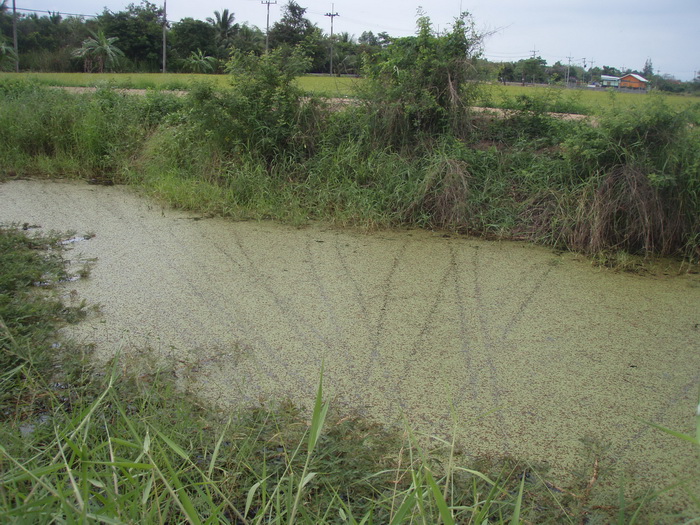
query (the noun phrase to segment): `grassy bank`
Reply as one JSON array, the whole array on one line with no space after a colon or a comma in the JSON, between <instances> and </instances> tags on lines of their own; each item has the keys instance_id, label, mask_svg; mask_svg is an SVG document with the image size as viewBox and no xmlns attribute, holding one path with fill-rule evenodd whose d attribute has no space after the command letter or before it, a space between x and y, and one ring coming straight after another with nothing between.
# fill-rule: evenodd
<instances>
[{"instance_id":1,"label":"grassy bank","mask_svg":"<svg viewBox=\"0 0 700 525\"><path fill-rule=\"evenodd\" d=\"M237 218L271 218L299 224L312 219L368 228L414 227L444 229L491 237L520 239L614 259L614 254L698 256L700 224L700 108L679 111L668 106L665 98L648 95L644 106L604 112L593 126L586 122L567 122L549 116L546 102L523 98L506 118L492 118L463 108L459 120L436 109L390 103L365 92L360 104L331 111L323 101L305 98L291 78L280 79L275 69L259 76L240 74L235 89L219 90L211 86L196 87L184 98L153 91L142 97L125 96L107 87L90 96L58 92L30 82L0 83L0 157L3 177L26 176L78 177L104 183L127 182L138 185L154 196L174 206Z\"/></svg>"},{"instance_id":2,"label":"grassy bank","mask_svg":"<svg viewBox=\"0 0 700 525\"><path fill-rule=\"evenodd\" d=\"M320 384L313 411L307 415L281 400L227 414L199 403L195 394L178 381L174 369L144 357L139 362L115 360L104 369L92 364L90 349L61 338L56 331L66 323L80 322L87 309L75 295L64 296L60 282L71 276L61 258L61 235L40 236L15 228L1 228L0 233L0 339L3 370L0 386L0 516L4 522L28 520L39 524L52 521L236 523L485 523L547 523L672 521L682 515L660 514L655 499L664 489L634 496L615 480L600 459L604 454L594 446L588 447L589 456L581 458L579 475L565 488L550 481L544 468L509 458L471 458L448 441L415 437L399 429L386 429L328 406Z\"/></svg>"}]
</instances>

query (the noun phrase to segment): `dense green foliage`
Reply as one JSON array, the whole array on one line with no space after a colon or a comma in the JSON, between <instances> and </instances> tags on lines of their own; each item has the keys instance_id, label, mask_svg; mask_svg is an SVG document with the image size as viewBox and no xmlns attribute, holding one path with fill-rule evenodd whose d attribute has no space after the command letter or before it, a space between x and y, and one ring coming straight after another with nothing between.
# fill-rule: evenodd
<instances>
[{"instance_id":1,"label":"dense green foliage","mask_svg":"<svg viewBox=\"0 0 700 525\"><path fill-rule=\"evenodd\" d=\"M393 136L395 140L411 140L412 132L436 133L449 132L460 134L464 132L463 128L468 121L467 114L475 96L477 86L473 81L477 78L475 64L481 50L482 37L476 31L470 17L465 12L454 24L451 31L442 36L435 35L429 17L421 16L418 21L418 36L393 40L392 44L368 61L366 71L369 82L365 84L364 99L373 106L370 110L377 116L371 126L380 133Z\"/></svg>"}]
</instances>

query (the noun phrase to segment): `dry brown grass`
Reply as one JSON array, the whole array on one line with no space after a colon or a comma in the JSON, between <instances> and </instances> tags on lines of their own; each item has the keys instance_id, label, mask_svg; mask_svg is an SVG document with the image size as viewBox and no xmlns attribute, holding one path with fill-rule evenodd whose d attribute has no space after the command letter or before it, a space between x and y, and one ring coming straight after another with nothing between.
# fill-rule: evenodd
<instances>
[{"instance_id":1,"label":"dry brown grass","mask_svg":"<svg viewBox=\"0 0 700 525\"><path fill-rule=\"evenodd\" d=\"M574 249L588 253L595 253L608 249L623 249L632 253L654 253L662 255L671 255L683 244L691 226L688 222L682 201L670 191L655 187L646 173L633 165L623 165L604 175L596 186L586 187L582 195L568 243Z\"/></svg>"}]
</instances>

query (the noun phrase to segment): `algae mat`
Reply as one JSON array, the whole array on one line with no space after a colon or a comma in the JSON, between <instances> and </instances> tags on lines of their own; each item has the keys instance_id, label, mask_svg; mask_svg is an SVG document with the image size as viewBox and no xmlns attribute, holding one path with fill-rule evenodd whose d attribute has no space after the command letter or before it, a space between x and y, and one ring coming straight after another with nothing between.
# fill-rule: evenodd
<instances>
[{"instance_id":1,"label":"algae mat","mask_svg":"<svg viewBox=\"0 0 700 525\"><path fill-rule=\"evenodd\" d=\"M363 234L312 227L297 229L270 223L233 222L166 210L124 188L67 183L20 181L0 184L0 223L24 223L95 237L73 243L69 259L97 258L90 279L68 284L90 303L101 305L101 313L79 327L75 334L96 345L99 356L153 351L172 362L196 392L223 405L288 396L302 404L312 401L323 362L327 389L336 403L388 423L408 421L419 433L447 437L456 425L458 439L469 451L505 454L553 463L558 472L575 467L585 437L610 443L606 461L638 479L669 478L696 470L697 459L690 445L649 428L642 418L685 432L692 432L700 377L700 283L696 274L670 278L618 274L593 268L576 257L517 243L498 243L417 231Z\"/></svg>"}]
</instances>

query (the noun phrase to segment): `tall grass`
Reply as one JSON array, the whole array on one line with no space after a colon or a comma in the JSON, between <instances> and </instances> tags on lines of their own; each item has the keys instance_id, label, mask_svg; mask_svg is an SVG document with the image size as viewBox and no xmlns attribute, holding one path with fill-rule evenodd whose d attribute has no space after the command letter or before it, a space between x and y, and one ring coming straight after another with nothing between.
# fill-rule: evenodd
<instances>
[{"instance_id":1,"label":"tall grass","mask_svg":"<svg viewBox=\"0 0 700 525\"><path fill-rule=\"evenodd\" d=\"M106 87L93 95L59 93L28 82L0 84L0 162L5 176L69 176L105 182L131 182L175 206L239 218L272 218L298 223L313 219L371 228L409 226L449 229L473 234L528 240L591 254L621 251L639 255L678 255L697 260L700 225L700 106L679 112L667 106L663 97L649 96L647 105L633 111L614 110L598 117L596 123L564 121L550 116L545 105L522 100L521 107L500 119L464 110L463 122L453 128L451 119L428 129L413 125L398 108L368 100L341 110L328 108L322 100L305 97L272 55L260 70L238 75L235 88L220 91L210 86L199 86L183 97L154 92L142 97L126 96Z\"/></svg>"},{"instance_id":2,"label":"tall grass","mask_svg":"<svg viewBox=\"0 0 700 525\"><path fill-rule=\"evenodd\" d=\"M181 106L176 97L152 93L142 97L132 97L120 94L109 88L100 89L91 97L58 92L27 81L0 84L0 93L4 100L0 115L0 158L5 175L28 175L118 179L119 175L142 146L144 140L161 121Z\"/></svg>"}]
</instances>

